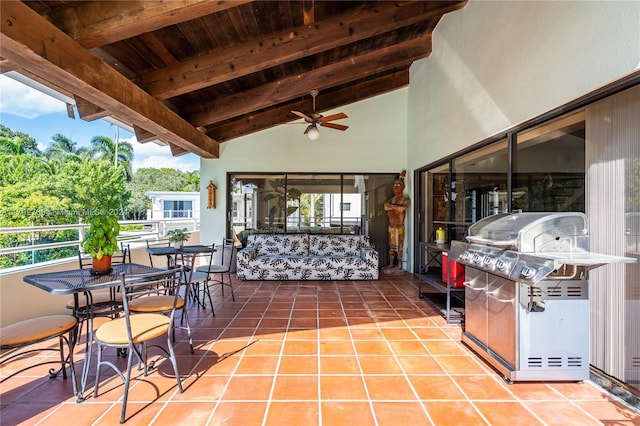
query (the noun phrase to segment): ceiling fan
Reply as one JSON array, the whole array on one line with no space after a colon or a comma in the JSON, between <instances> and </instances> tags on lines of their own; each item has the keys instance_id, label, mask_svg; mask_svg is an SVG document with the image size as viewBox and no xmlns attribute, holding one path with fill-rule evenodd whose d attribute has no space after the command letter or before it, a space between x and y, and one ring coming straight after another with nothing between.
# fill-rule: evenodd
<instances>
[{"instance_id":1,"label":"ceiling fan","mask_svg":"<svg viewBox=\"0 0 640 426\"><path fill-rule=\"evenodd\" d=\"M321 126L343 131L348 128L348 126L330 122L332 121L349 117L344 113L338 113L325 117L320 114L315 112L316 108L315 100L319 91L315 89L309 92L313 99L313 113L308 114L298 111L290 111L294 114L304 119L309 124L304 133L308 136L310 140L317 140L319 137L319 131L316 125L320 124Z\"/></svg>"}]
</instances>

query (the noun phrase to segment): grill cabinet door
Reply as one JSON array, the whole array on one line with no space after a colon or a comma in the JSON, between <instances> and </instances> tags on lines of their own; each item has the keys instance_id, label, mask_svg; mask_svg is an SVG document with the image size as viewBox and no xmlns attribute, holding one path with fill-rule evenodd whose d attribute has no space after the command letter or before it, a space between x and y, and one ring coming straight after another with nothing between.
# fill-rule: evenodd
<instances>
[{"instance_id":1,"label":"grill cabinet door","mask_svg":"<svg viewBox=\"0 0 640 426\"><path fill-rule=\"evenodd\" d=\"M487 274L489 278L487 303L488 309L488 343L489 349L498 355L513 368L516 369L516 283L501 277L491 274Z\"/></svg>"},{"instance_id":2,"label":"grill cabinet door","mask_svg":"<svg viewBox=\"0 0 640 426\"><path fill-rule=\"evenodd\" d=\"M487 273L478 269L467 266L465 270L466 275L465 284L465 332L471 335L484 345L486 346L488 342L487 325L487 296L486 292L487 280Z\"/></svg>"}]
</instances>

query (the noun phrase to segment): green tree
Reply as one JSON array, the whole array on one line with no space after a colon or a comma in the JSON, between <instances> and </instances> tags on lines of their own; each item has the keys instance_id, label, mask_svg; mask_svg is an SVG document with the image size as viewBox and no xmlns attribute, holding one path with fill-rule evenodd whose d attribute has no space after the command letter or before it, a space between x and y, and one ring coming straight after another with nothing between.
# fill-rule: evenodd
<instances>
[{"instance_id":1,"label":"green tree","mask_svg":"<svg viewBox=\"0 0 640 426\"><path fill-rule=\"evenodd\" d=\"M132 177L132 163L134 156L133 146L129 143L120 141L116 144L112 139L107 136L94 136L91 141L91 146L88 151L88 154L91 158L104 160L112 165L116 164L116 157L117 159L117 166L123 168L127 182L130 181Z\"/></svg>"},{"instance_id":2,"label":"green tree","mask_svg":"<svg viewBox=\"0 0 640 426\"><path fill-rule=\"evenodd\" d=\"M50 165L44 157L38 157L27 154L0 154L0 186L10 185L21 182L45 179L41 176L46 176L46 180L51 179L52 169Z\"/></svg>"},{"instance_id":3,"label":"green tree","mask_svg":"<svg viewBox=\"0 0 640 426\"><path fill-rule=\"evenodd\" d=\"M200 192L200 170L193 170L195 171L186 172L185 181L185 185L183 191L192 192Z\"/></svg>"},{"instance_id":4,"label":"green tree","mask_svg":"<svg viewBox=\"0 0 640 426\"><path fill-rule=\"evenodd\" d=\"M65 172L69 174L71 179L70 185L65 189L71 193L67 193L83 210L82 218L98 215L117 215L120 210L121 205L126 205L130 197L130 193L126 186L126 181L123 169L114 167L110 162L103 160L91 160L79 164L71 163L66 165Z\"/></svg>"},{"instance_id":5,"label":"green tree","mask_svg":"<svg viewBox=\"0 0 640 426\"><path fill-rule=\"evenodd\" d=\"M32 137L22 132L15 132L3 125L0 125L0 153L9 154L28 154L37 156L42 154L38 148L36 140Z\"/></svg>"},{"instance_id":6,"label":"green tree","mask_svg":"<svg viewBox=\"0 0 640 426\"><path fill-rule=\"evenodd\" d=\"M88 149L83 147L77 147L77 143L61 134L56 134L52 136L53 143L46 149L45 154L50 158L62 158L65 162L68 160L77 161L81 161L87 153Z\"/></svg>"}]
</instances>

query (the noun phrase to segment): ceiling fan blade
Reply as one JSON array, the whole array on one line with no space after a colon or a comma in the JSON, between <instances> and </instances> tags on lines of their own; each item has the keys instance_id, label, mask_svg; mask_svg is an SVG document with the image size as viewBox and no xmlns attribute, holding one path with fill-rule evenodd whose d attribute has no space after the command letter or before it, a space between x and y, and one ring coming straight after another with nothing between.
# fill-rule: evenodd
<instances>
[{"instance_id":1,"label":"ceiling fan blade","mask_svg":"<svg viewBox=\"0 0 640 426\"><path fill-rule=\"evenodd\" d=\"M312 118L305 114L301 112L297 111L290 111L294 114L304 119L308 122L312 123L314 121Z\"/></svg>"},{"instance_id":2,"label":"ceiling fan blade","mask_svg":"<svg viewBox=\"0 0 640 426\"><path fill-rule=\"evenodd\" d=\"M323 117L318 120L323 123L330 121L347 118L349 117L344 113L338 113L332 115Z\"/></svg>"},{"instance_id":3,"label":"ceiling fan blade","mask_svg":"<svg viewBox=\"0 0 640 426\"><path fill-rule=\"evenodd\" d=\"M326 122L321 122L320 124L324 127L326 127L334 129L343 131L349 128L347 126L334 123Z\"/></svg>"}]
</instances>

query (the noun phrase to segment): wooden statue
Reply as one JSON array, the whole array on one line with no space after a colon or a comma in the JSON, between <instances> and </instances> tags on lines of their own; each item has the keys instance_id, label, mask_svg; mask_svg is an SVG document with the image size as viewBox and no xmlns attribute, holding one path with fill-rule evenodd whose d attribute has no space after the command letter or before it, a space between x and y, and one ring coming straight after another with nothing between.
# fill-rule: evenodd
<instances>
[{"instance_id":1,"label":"wooden statue","mask_svg":"<svg viewBox=\"0 0 640 426\"><path fill-rule=\"evenodd\" d=\"M393 184L394 196L383 205L388 214L389 220L388 232L389 244L390 264L388 269L402 271L402 258L404 242L404 226L406 211L411 200L403 194L405 187L404 178L407 172L403 170Z\"/></svg>"}]
</instances>

